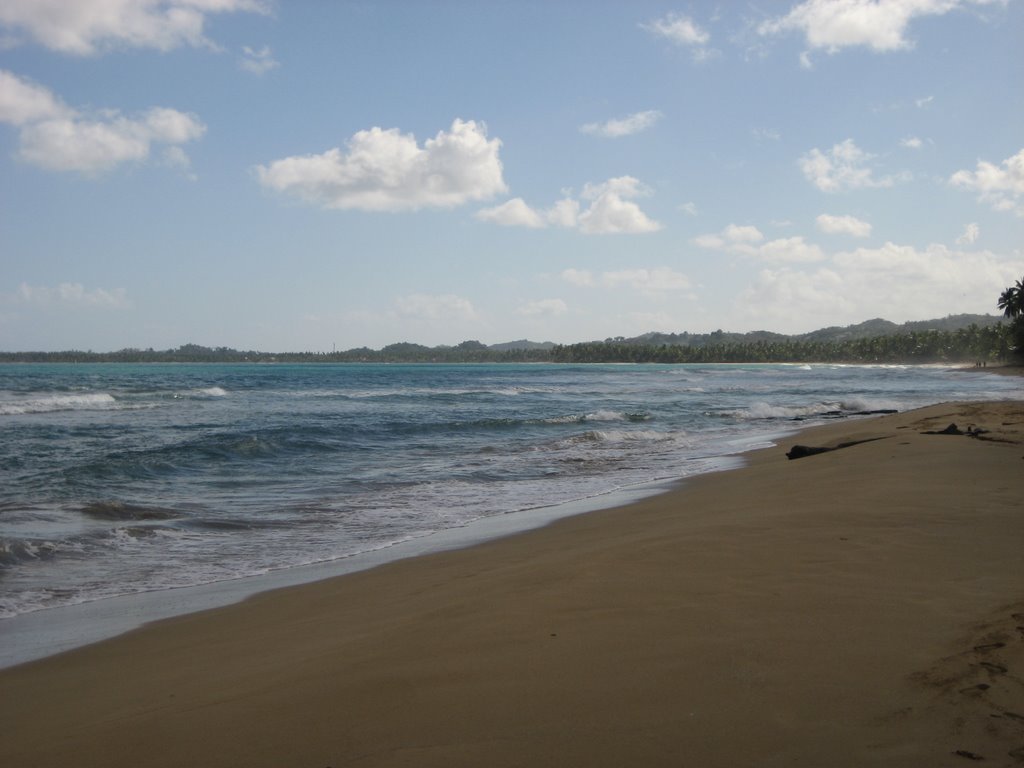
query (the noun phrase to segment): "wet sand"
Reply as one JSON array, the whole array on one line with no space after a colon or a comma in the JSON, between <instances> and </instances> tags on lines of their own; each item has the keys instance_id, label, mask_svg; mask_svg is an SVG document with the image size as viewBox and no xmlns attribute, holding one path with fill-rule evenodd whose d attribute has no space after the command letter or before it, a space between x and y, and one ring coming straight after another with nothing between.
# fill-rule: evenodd
<instances>
[{"instance_id":1,"label":"wet sand","mask_svg":"<svg viewBox=\"0 0 1024 768\"><path fill-rule=\"evenodd\" d=\"M983 757L986 765L1024 765L1024 403L943 404L905 414L834 422L748 456L748 467L694 478L672 492L461 550L395 562L362 573L263 594L236 605L162 621L107 641L0 672L0 764L12 766L334 766L963 766ZM784 454L796 443L817 447L851 446L791 461ZM965 434L936 434L954 422Z\"/></svg>"}]
</instances>

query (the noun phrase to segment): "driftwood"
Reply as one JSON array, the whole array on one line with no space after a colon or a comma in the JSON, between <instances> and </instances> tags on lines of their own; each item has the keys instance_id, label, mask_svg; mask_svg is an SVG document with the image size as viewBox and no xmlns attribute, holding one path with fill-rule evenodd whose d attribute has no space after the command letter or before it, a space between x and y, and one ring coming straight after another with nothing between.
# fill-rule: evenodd
<instances>
[{"instance_id":1,"label":"driftwood","mask_svg":"<svg viewBox=\"0 0 1024 768\"><path fill-rule=\"evenodd\" d=\"M965 435L971 437L978 437L988 432L987 430L970 425L966 431L959 429L955 423L952 423L942 430L926 431L920 434L937 435Z\"/></svg>"},{"instance_id":2,"label":"driftwood","mask_svg":"<svg viewBox=\"0 0 1024 768\"><path fill-rule=\"evenodd\" d=\"M801 445L794 445L786 455L788 459L793 460L819 454L838 450L860 444L887 438L884 436L840 443L835 446L829 447L817 447Z\"/></svg>"}]
</instances>

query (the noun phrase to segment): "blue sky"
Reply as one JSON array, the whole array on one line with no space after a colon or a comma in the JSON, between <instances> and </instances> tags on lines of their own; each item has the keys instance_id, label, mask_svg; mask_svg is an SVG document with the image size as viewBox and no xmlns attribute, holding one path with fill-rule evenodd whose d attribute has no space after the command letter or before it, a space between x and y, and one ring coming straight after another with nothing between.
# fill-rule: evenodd
<instances>
[{"instance_id":1,"label":"blue sky","mask_svg":"<svg viewBox=\"0 0 1024 768\"><path fill-rule=\"evenodd\" d=\"M1018 0L797 0L752 2L586 2L580 1L298 2L246 0L0 0L0 350L167 348L190 342L267 350L329 350L409 341L432 345L529 339L568 342L653 332L769 329L789 333L883 317L896 322L995 310L998 293L1024 274L1024 3Z\"/></svg>"}]
</instances>

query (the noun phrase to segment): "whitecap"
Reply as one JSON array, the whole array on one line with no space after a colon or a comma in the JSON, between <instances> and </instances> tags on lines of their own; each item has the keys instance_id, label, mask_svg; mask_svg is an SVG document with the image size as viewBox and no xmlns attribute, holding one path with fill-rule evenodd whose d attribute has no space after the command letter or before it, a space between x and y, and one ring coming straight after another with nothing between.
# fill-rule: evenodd
<instances>
[{"instance_id":1,"label":"whitecap","mask_svg":"<svg viewBox=\"0 0 1024 768\"><path fill-rule=\"evenodd\" d=\"M82 410L105 409L116 406L117 402L112 395L105 393L88 393L90 394L56 395L34 398L17 399L0 403L0 415L14 415L44 413L72 410Z\"/></svg>"}]
</instances>

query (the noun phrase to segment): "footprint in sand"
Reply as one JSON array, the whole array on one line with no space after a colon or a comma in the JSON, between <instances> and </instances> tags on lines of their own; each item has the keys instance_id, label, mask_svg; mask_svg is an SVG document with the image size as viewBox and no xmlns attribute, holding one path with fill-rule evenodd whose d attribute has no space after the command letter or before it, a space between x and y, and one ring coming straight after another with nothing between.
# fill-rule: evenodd
<instances>
[{"instance_id":1,"label":"footprint in sand","mask_svg":"<svg viewBox=\"0 0 1024 768\"><path fill-rule=\"evenodd\" d=\"M988 684L984 683L981 683L961 689L960 689L959 693L966 694L982 692L989 690L992 687Z\"/></svg>"},{"instance_id":2,"label":"footprint in sand","mask_svg":"<svg viewBox=\"0 0 1024 768\"><path fill-rule=\"evenodd\" d=\"M953 754L962 757L972 760L979 761L986 759L982 756L967 750L955 750Z\"/></svg>"},{"instance_id":3,"label":"footprint in sand","mask_svg":"<svg viewBox=\"0 0 1024 768\"><path fill-rule=\"evenodd\" d=\"M1003 665L991 662L984 661L979 663L979 666L994 674L1002 675L1007 673L1008 669Z\"/></svg>"},{"instance_id":4,"label":"footprint in sand","mask_svg":"<svg viewBox=\"0 0 1024 768\"><path fill-rule=\"evenodd\" d=\"M995 642L986 644L974 646L973 650L982 653L1000 649L1005 647L1006 644L1002 642Z\"/></svg>"}]
</instances>

